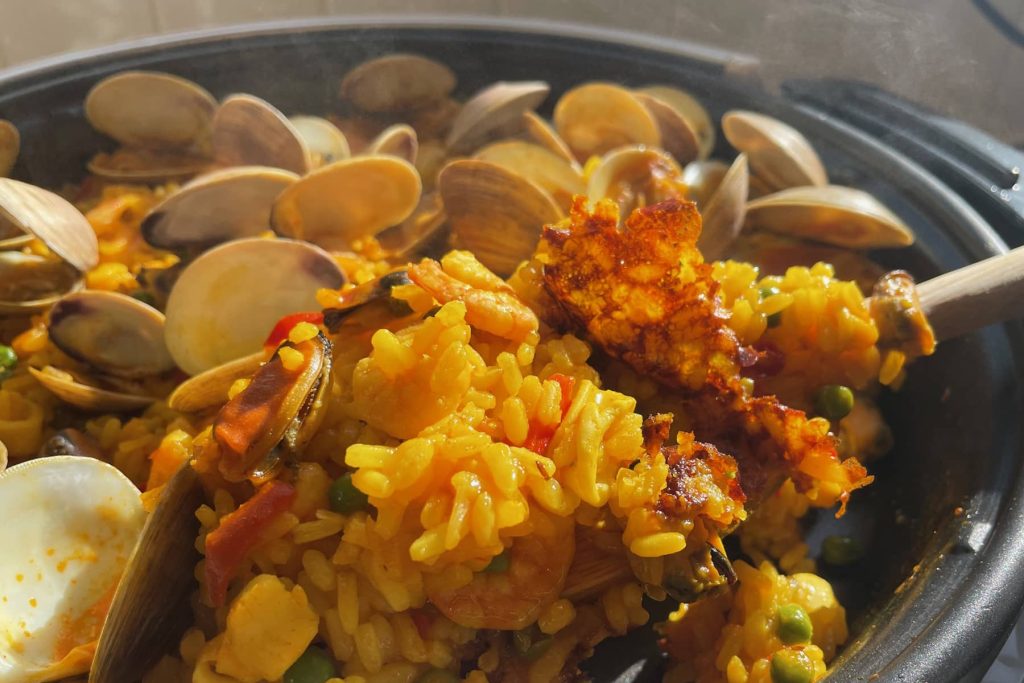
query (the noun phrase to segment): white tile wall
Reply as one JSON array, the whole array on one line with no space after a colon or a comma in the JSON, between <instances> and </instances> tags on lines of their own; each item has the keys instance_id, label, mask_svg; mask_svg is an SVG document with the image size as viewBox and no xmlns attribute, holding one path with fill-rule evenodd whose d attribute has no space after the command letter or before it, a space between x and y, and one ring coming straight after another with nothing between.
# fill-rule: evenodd
<instances>
[{"instance_id":1,"label":"white tile wall","mask_svg":"<svg viewBox=\"0 0 1024 683\"><path fill-rule=\"evenodd\" d=\"M92 47L150 34L288 17L409 12L494 15L580 22L683 38L759 55L769 80L827 74L870 80L982 127L1012 142L1024 144L1024 48L1013 44L987 23L968 0L585 0L0 0L0 67L70 50ZM992 0L1018 27L1024 27L1024 0Z\"/></svg>"}]
</instances>

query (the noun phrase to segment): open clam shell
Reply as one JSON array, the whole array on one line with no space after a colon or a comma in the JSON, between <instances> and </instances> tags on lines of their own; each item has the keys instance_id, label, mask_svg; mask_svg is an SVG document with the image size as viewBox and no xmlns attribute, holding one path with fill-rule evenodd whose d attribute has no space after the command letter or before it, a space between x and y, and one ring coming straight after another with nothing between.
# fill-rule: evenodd
<instances>
[{"instance_id":1,"label":"open clam shell","mask_svg":"<svg viewBox=\"0 0 1024 683\"><path fill-rule=\"evenodd\" d=\"M171 394L168 399L168 405L173 410L188 413L198 413L223 405L228 399L228 391L236 380L251 377L267 358L263 350L243 357L233 360L200 373L180 384Z\"/></svg>"},{"instance_id":2,"label":"open clam shell","mask_svg":"<svg viewBox=\"0 0 1024 683\"><path fill-rule=\"evenodd\" d=\"M446 98L455 89L456 75L445 65L420 55L399 53L376 58L359 65L347 73L341 83L341 96L363 111L379 113L396 112L419 108Z\"/></svg>"},{"instance_id":3,"label":"open clam shell","mask_svg":"<svg viewBox=\"0 0 1024 683\"><path fill-rule=\"evenodd\" d=\"M0 314L28 314L44 310L67 293L81 288L83 281L81 274L67 263L14 251L0 252Z\"/></svg>"},{"instance_id":4,"label":"open clam shell","mask_svg":"<svg viewBox=\"0 0 1024 683\"><path fill-rule=\"evenodd\" d=\"M107 605L144 525L145 515L137 488L112 465L90 458L61 455L28 461L0 473L0 509L5 523L0 526L0 541L7 550L0 560L0 594L5 597L0 622L0 681L55 681L88 672L94 642L99 635Z\"/></svg>"},{"instance_id":5,"label":"open clam shell","mask_svg":"<svg viewBox=\"0 0 1024 683\"><path fill-rule=\"evenodd\" d=\"M481 149L473 157L503 166L536 184L550 194L563 210L567 210L574 194L583 194L586 189L581 172L563 158L538 145L514 140L491 144Z\"/></svg>"},{"instance_id":6,"label":"open clam shell","mask_svg":"<svg viewBox=\"0 0 1024 683\"><path fill-rule=\"evenodd\" d=\"M339 128L329 121L321 117L301 115L289 117L289 121L302 138L310 152L314 168L341 160L349 158L351 154L348 140Z\"/></svg>"},{"instance_id":7,"label":"open clam shell","mask_svg":"<svg viewBox=\"0 0 1024 683\"><path fill-rule=\"evenodd\" d=\"M736 159L725 174L710 198L701 209L703 224L698 246L707 261L722 258L743 227L746 212L749 184L749 175L747 159L742 153Z\"/></svg>"},{"instance_id":8,"label":"open clam shell","mask_svg":"<svg viewBox=\"0 0 1024 683\"><path fill-rule=\"evenodd\" d=\"M703 208L717 189L728 172L731 165L716 159L694 161L684 166L682 179L686 186L689 198L697 204L699 208Z\"/></svg>"},{"instance_id":9,"label":"open clam shell","mask_svg":"<svg viewBox=\"0 0 1024 683\"><path fill-rule=\"evenodd\" d=\"M225 243L204 253L186 267L178 279L167 302L165 336L169 352L180 368L193 376L232 360L253 354L261 349L268 334L282 316L302 311L319 310L316 293L319 288L337 289L345 282L344 274L330 255L314 245L293 240L249 238Z\"/></svg>"},{"instance_id":10,"label":"open clam shell","mask_svg":"<svg viewBox=\"0 0 1024 683\"><path fill-rule=\"evenodd\" d=\"M697 137L698 147L698 159L708 159L714 147L716 136L716 128L708 112L698 99L686 91L668 85L651 85L639 89L634 92L652 97L661 102L670 106L686 122ZM686 163L679 159L680 163Z\"/></svg>"},{"instance_id":11,"label":"open clam shell","mask_svg":"<svg viewBox=\"0 0 1024 683\"><path fill-rule=\"evenodd\" d=\"M486 141L488 136L510 124L520 122L524 112L532 110L541 104L550 91L550 85L541 81L525 81L521 82L498 82L481 90L466 102L452 123L446 142L449 150L455 153L462 153L473 149Z\"/></svg>"},{"instance_id":12,"label":"open clam shell","mask_svg":"<svg viewBox=\"0 0 1024 683\"><path fill-rule=\"evenodd\" d=\"M423 195L417 208L410 216L401 223L382 232L378 236L379 243L392 259L411 259L418 255L426 255L433 251L443 251L444 241L444 230L447 218L440 195L436 192Z\"/></svg>"},{"instance_id":13,"label":"open clam shell","mask_svg":"<svg viewBox=\"0 0 1024 683\"><path fill-rule=\"evenodd\" d=\"M176 367L164 343L164 315L154 308L136 299L120 293L88 290L67 295L58 300L50 311L48 329L49 337L57 347L73 358L89 365L104 373L120 377L138 378L160 374Z\"/></svg>"},{"instance_id":14,"label":"open clam shell","mask_svg":"<svg viewBox=\"0 0 1024 683\"><path fill-rule=\"evenodd\" d=\"M591 174L587 184L587 195L592 203L605 198L614 200L619 206L621 215L625 216L635 208L655 203L669 198L685 196L686 188L682 180L682 170L671 156L660 150L643 146L632 146L617 149L607 154Z\"/></svg>"},{"instance_id":15,"label":"open clam shell","mask_svg":"<svg viewBox=\"0 0 1024 683\"><path fill-rule=\"evenodd\" d=\"M510 275L519 264L532 255L544 225L559 221L563 215L557 204L549 194L532 182L503 166L486 161L474 159L452 161L440 172L438 185L452 229L452 236L455 246L468 249L487 267L503 277Z\"/></svg>"},{"instance_id":16,"label":"open clam shell","mask_svg":"<svg viewBox=\"0 0 1024 683\"><path fill-rule=\"evenodd\" d=\"M395 156L416 165L419 144L416 132L411 126L404 124L395 124L382 131L369 145L366 151L366 155L386 155Z\"/></svg>"},{"instance_id":17,"label":"open clam shell","mask_svg":"<svg viewBox=\"0 0 1024 683\"><path fill-rule=\"evenodd\" d=\"M581 163L594 155L602 155L618 147L633 145L659 146L661 140L658 125L653 116L634 94L626 89L610 83L594 82L581 85L568 91L559 99L554 111L554 124L558 133Z\"/></svg>"},{"instance_id":18,"label":"open clam shell","mask_svg":"<svg viewBox=\"0 0 1024 683\"><path fill-rule=\"evenodd\" d=\"M7 178L0 178L0 216L18 229L36 237L62 259L83 273L97 264L99 259L98 244L95 233L86 218L69 202L56 194L22 182Z\"/></svg>"},{"instance_id":19,"label":"open clam shell","mask_svg":"<svg viewBox=\"0 0 1024 683\"><path fill-rule=\"evenodd\" d=\"M829 185L793 188L762 197L747 203L747 220L753 226L779 233L843 247L859 249L908 246L914 242L914 234L907 225L873 196L860 190L842 186Z\"/></svg>"},{"instance_id":20,"label":"open clam shell","mask_svg":"<svg viewBox=\"0 0 1024 683\"><path fill-rule=\"evenodd\" d=\"M328 249L347 250L354 240L374 235L405 220L417 207L422 189L419 173L408 161L391 156L380 155L358 157L338 162L316 170L283 191L274 204L271 219L274 229L283 235L312 242Z\"/></svg>"},{"instance_id":21,"label":"open clam shell","mask_svg":"<svg viewBox=\"0 0 1024 683\"><path fill-rule=\"evenodd\" d=\"M51 366L40 369L28 367L30 374L45 388L62 401L87 412L126 412L143 409L155 402L155 397L103 388L80 381L72 374Z\"/></svg>"},{"instance_id":22,"label":"open clam shell","mask_svg":"<svg viewBox=\"0 0 1024 683\"><path fill-rule=\"evenodd\" d=\"M735 149L747 155L751 172L773 190L814 185L823 186L828 184L828 178L823 164L808 140L796 129L776 119L755 112L736 110L725 113L721 121L725 136Z\"/></svg>"},{"instance_id":23,"label":"open clam shell","mask_svg":"<svg viewBox=\"0 0 1024 683\"><path fill-rule=\"evenodd\" d=\"M101 80L88 93L84 105L86 118L95 129L130 147L154 149L197 145L202 146L208 138L216 101L206 90L191 81L171 74L145 71L126 71Z\"/></svg>"},{"instance_id":24,"label":"open clam shell","mask_svg":"<svg viewBox=\"0 0 1024 683\"><path fill-rule=\"evenodd\" d=\"M16 127L10 122L6 120L0 119L0 177L5 177L9 175L13 168L17 160L20 149L20 136Z\"/></svg>"},{"instance_id":25,"label":"open clam shell","mask_svg":"<svg viewBox=\"0 0 1024 683\"><path fill-rule=\"evenodd\" d=\"M657 123L661 139L661 146L674 157L679 164L684 165L697 158L701 154L700 141L696 132L689 122L671 105L652 95L636 91L636 96L652 115Z\"/></svg>"},{"instance_id":26,"label":"open clam shell","mask_svg":"<svg viewBox=\"0 0 1024 683\"><path fill-rule=\"evenodd\" d=\"M140 183L152 183L182 180L202 172L210 166L211 161L208 157L185 150L157 150L137 148L122 148L110 153L100 152L87 162L89 172L101 178L115 182Z\"/></svg>"},{"instance_id":27,"label":"open clam shell","mask_svg":"<svg viewBox=\"0 0 1024 683\"><path fill-rule=\"evenodd\" d=\"M312 159L310 151L301 135L282 113L264 100L248 94L236 94L225 99L217 109L212 121L212 141L214 158L220 164L227 166L269 166L283 169L302 175L312 167Z\"/></svg>"},{"instance_id":28,"label":"open clam shell","mask_svg":"<svg viewBox=\"0 0 1024 683\"><path fill-rule=\"evenodd\" d=\"M142 221L141 232L147 243L162 249L175 250L205 248L228 240L254 236L270 229L270 216L273 204L282 191L298 180L298 175L283 169L259 166L245 166L214 171L196 178L156 206Z\"/></svg>"},{"instance_id":29,"label":"open clam shell","mask_svg":"<svg viewBox=\"0 0 1024 683\"><path fill-rule=\"evenodd\" d=\"M526 138L562 158L578 169L578 163L569 147L548 122L533 111L526 111L522 117L523 132Z\"/></svg>"}]
</instances>

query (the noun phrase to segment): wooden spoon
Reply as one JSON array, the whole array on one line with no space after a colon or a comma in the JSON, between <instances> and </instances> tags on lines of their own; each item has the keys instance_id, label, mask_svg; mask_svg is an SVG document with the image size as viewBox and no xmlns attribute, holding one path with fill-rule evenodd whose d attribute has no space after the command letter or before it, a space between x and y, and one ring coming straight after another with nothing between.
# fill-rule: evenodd
<instances>
[{"instance_id":1,"label":"wooden spoon","mask_svg":"<svg viewBox=\"0 0 1024 683\"><path fill-rule=\"evenodd\" d=\"M921 305L939 341L950 339L993 324L1024 316L1024 246L947 273L922 283L918 288Z\"/></svg>"}]
</instances>

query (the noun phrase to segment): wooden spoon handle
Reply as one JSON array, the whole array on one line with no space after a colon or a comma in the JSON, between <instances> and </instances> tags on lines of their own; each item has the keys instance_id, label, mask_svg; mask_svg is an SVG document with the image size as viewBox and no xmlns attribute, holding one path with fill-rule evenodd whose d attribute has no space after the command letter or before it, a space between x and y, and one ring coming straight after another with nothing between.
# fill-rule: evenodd
<instances>
[{"instance_id":1,"label":"wooden spoon handle","mask_svg":"<svg viewBox=\"0 0 1024 683\"><path fill-rule=\"evenodd\" d=\"M1024 316L1024 246L942 275L921 284L918 291L923 309L939 340L945 340L997 323Z\"/></svg>"}]
</instances>

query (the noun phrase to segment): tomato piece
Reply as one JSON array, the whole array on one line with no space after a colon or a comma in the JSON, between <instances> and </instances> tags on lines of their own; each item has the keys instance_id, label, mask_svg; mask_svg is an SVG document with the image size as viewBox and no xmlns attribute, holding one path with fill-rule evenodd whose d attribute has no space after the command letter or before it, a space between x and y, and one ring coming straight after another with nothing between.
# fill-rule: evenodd
<instances>
[{"instance_id":1,"label":"tomato piece","mask_svg":"<svg viewBox=\"0 0 1024 683\"><path fill-rule=\"evenodd\" d=\"M531 421L526 439L523 444L525 448L541 455L545 454L557 428L557 425L544 425L535 421ZM561 398L560 402L561 418L564 419L572 403L575 379L561 373L555 373L547 378L558 383L561 389Z\"/></svg>"},{"instance_id":2,"label":"tomato piece","mask_svg":"<svg viewBox=\"0 0 1024 683\"><path fill-rule=\"evenodd\" d=\"M264 343L264 348L271 350L276 349L287 337L292 328L301 322L309 322L318 325L323 324L323 313L320 311L306 311L287 315L282 317L275 325Z\"/></svg>"},{"instance_id":3,"label":"tomato piece","mask_svg":"<svg viewBox=\"0 0 1024 683\"><path fill-rule=\"evenodd\" d=\"M237 509L222 518L218 527L207 535L205 546L205 576L208 593L214 606L222 606L226 599L228 584L237 573L246 557L258 544L262 534L278 516L289 510L296 496L296 489L290 484L280 481L272 481L259 489L254 496Z\"/></svg>"}]
</instances>

